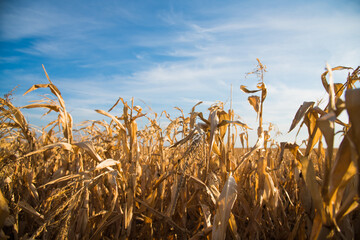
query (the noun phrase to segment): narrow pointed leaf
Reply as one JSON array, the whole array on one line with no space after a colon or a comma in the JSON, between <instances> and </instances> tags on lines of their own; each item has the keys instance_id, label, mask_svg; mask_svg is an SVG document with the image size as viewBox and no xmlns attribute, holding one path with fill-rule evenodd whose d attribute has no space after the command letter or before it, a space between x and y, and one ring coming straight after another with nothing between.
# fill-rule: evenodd
<instances>
[{"instance_id":1,"label":"narrow pointed leaf","mask_svg":"<svg viewBox=\"0 0 360 240\"><path fill-rule=\"evenodd\" d=\"M288 132L292 131L304 116L309 109L316 103L314 102L304 102L299 108L293 120L289 130Z\"/></svg>"},{"instance_id":2,"label":"narrow pointed leaf","mask_svg":"<svg viewBox=\"0 0 360 240\"><path fill-rule=\"evenodd\" d=\"M224 240L226 236L226 232L231 212L232 209L237 197L237 185L232 175L230 174L222 190L217 202L217 207L216 212L213 223L212 239L220 240Z\"/></svg>"}]
</instances>

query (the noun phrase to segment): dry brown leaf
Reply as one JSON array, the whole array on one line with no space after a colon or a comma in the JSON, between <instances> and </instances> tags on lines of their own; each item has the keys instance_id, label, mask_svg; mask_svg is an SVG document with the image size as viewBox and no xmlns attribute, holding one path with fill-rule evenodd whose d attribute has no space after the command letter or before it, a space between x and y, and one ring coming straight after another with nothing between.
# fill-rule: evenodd
<instances>
[{"instance_id":1,"label":"dry brown leaf","mask_svg":"<svg viewBox=\"0 0 360 240\"><path fill-rule=\"evenodd\" d=\"M95 170L101 170L101 169L110 167L121 163L118 161L112 160L114 159L107 159L103 161L98 164L97 165L95 168Z\"/></svg>"},{"instance_id":2,"label":"dry brown leaf","mask_svg":"<svg viewBox=\"0 0 360 240\"><path fill-rule=\"evenodd\" d=\"M192 130L194 128L197 115L199 114L196 112L195 111L196 106L197 106L203 103L204 102L200 101L198 103L193 106L190 114L190 130Z\"/></svg>"},{"instance_id":3,"label":"dry brown leaf","mask_svg":"<svg viewBox=\"0 0 360 240\"><path fill-rule=\"evenodd\" d=\"M23 201L19 201L18 204L19 207L25 211L29 213L33 216L39 219L44 220L44 216L42 215L37 211L29 204L28 203Z\"/></svg>"},{"instance_id":4,"label":"dry brown leaf","mask_svg":"<svg viewBox=\"0 0 360 240\"><path fill-rule=\"evenodd\" d=\"M235 124L240 126L245 129L248 129L253 130L244 123L240 121L236 120L232 121L228 120L222 120L218 125L218 127L226 126L228 124Z\"/></svg>"},{"instance_id":5,"label":"dry brown leaf","mask_svg":"<svg viewBox=\"0 0 360 240\"><path fill-rule=\"evenodd\" d=\"M359 152L360 146L360 89L351 89L346 91L345 101L346 103L346 107L349 117L349 119L353 129L353 134L354 132L352 139L356 145L357 152L360 156L360 150Z\"/></svg>"},{"instance_id":6,"label":"dry brown leaf","mask_svg":"<svg viewBox=\"0 0 360 240\"><path fill-rule=\"evenodd\" d=\"M121 130L126 131L125 127L123 125L116 117L109 113L102 110L94 110L97 112L101 114L111 118L117 125Z\"/></svg>"},{"instance_id":7,"label":"dry brown leaf","mask_svg":"<svg viewBox=\"0 0 360 240\"><path fill-rule=\"evenodd\" d=\"M212 235L212 239L220 240L224 240L226 236L226 232L231 212L232 209L237 197L237 185L233 177L230 173L225 184L217 201L216 213L214 217Z\"/></svg>"},{"instance_id":8,"label":"dry brown leaf","mask_svg":"<svg viewBox=\"0 0 360 240\"><path fill-rule=\"evenodd\" d=\"M210 209L207 205L200 203L200 204L202 211L204 219L206 229L207 228L211 226L211 213Z\"/></svg>"},{"instance_id":9,"label":"dry brown leaf","mask_svg":"<svg viewBox=\"0 0 360 240\"><path fill-rule=\"evenodd\" d=\"M210 119L210 136L209 145L210 145L209 152L209 156L212 151L213 146L215 138L215 135L218 130L219 118L217 114L218 109L216 109L211 112L209 117Z\"/></svg>"},{"instance_id":10,"label":"dry brown leaf","mask_svg":"<svg viewBox=\"0 0 360 240\"><path fill-rule=\"evenodd\" d=\"M38 187L39 188L43 188L43 187L57 183L58 183L69 180L75 178L80 177L86 175L86 172L83 172L83 173L68 175L61 177L60 177L56 179L46 183Z\"/></svg>"},{"instance_id":11,"label":"dry brown leaf","mask_svg":"<svg viewBox=\"0 0 360 240\"><path fill-rule=\"evenodd\" d=\"M306 185L310 192L315 207L322 218L321 218L325 223L325 215L323 207L323 200L321 194L320 187L317 181L316 180L316 175L313 163L309 156L304 156L300 158L300 161L302 165L301 169Z\"/></svg>"},{"instance_id":12,"label":"dry brown leaf","mask_svg":"<svg viewBox=\"0 0 360 240\"><path fill-rule=\"evenodd\" d=\"M73 144L80 148L86 151L94 160L98 162L102 162L102 158L100 157L96 151L94 146L92 142L90 141L86 141L82 142L76 143Z\"/></svg>"},{"instance_id":13,"label":"dry brown leaf","mask_svg":"<svg viewBox=\"0 0 360 240\"><path fill-rule=\"evenodd\" d=\"M30 157L29 156L43 152L50 149L60 147L64 149L64 150L71 151L73 150L73 145L68 143L61 142L57 142L59 143L50 144L43 147L35 151L31 152L27 154L20 158Z\"/></svg>"},{"instance_id":14,"label":"dry brown leaf","mask_svg":"<svg viewBox=\"0 0 360 240\"><path fill-rule=\"evenodd\" d=\"M253 95L255 96L250 96L249 95L248 100L250 104L254 109L256 113L258 113L260 109L260 98L261 97L257 96Z\"/></svg>"},{"instance_id":15,"label":"dry brown leaf","mask_svg":"<svg viewBox=\"0 0 360 240\"><path fill-rule=\"evenodd\" d=\"M60 110L60 106L52 104L30 104L22 107L23 108L28 108L26 109L37 108L46 108L51 110L52 111L59 112Z\"/></svg>"},{"instance_id":16,"label":"dry brown leaf","mask_svg":"<svg viewBox=\"0 0 360 240\"><path fill-rule=\"evenodd\" d=\"M251 93L255 93L261 91L261 89L259 90L248 90L246 86L242 85L241 84L240 89L244 92L250 94Z\"/></svg>"},{"instance_id":17,"label":"dry brown leaf","mask_svg":"<svg viewBox=\"0 0 360 240\"><path fill-rule=\"evenodd\" d=\"M323 225L321 213L317 212L316 212L312 227L312 229L310 237L311 240L319 239L320 232L322 231L323 227Z\"/></svg>"},{"instance_id":18,"label":"dry brown leaf","mask_svg":"<svg viewBox=\"0 0 360 240\"><path fill-rule=\"evenodd\" d=\"M317 113L313 111L308 111L306 115L305 116L304 121L306 125L308 128L309 138L308 143L305 154L307 156L309 155L311 151L319 140L321 138L322 134L317 123L318 117Z\"/></svg>"},{"instance_id":19,"label":"dry brown leaf","mask_svg":"<svg viewBox=\"0 0 360 240\"><path fill-rule=\"evenodd\" d=\"M329 68L328 69L328 70L324 72L321 76L322 83L326 91L329 93L329 84L326 79L326 76L329 72L329 70L333 71L338 70L349 70L353 68L349 67L337 66L339 67ZM335 91L336 95L337 96L341 96L343 89L344 91L344 86L341 85L343 84L335 84L336 87L335 87L337 91Z\"/></svg>"},{"instance_id":20,"label":"dry brown leaf","mask_svg":"<svg viewBox=\"0 0 360 240\"><path fill-rule=\"evenodd\" d=\"M299 108L293 120L289 130L288 132L292 131L300 121L303 118L310 108L312 108L315 103L316 102L304 102Z\"/></svg>"}]
</instances>

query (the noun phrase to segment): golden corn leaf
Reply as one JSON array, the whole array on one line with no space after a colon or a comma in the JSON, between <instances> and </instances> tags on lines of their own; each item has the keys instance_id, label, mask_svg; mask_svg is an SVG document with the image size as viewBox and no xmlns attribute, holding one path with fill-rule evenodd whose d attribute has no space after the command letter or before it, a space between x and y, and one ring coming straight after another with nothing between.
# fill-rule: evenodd
<instances>
[{"instance_id":1,"label":"golden corn leaf","mask_svg":"<svg viewBox=\"0 0 360 240\"><path fill-rule=\"evenodd\" d=\"M83 173L75 174L67 175L48 182L47 183L40 186L37 188L43 188L43 187L57 183L63 182L69 180L80 177L86 175L86 172L81 172Z\"/></svg>"},{"instance_id":2,"label":"golden corn leaf","mask_svg":"<svg viewBox=\"0 0 360 240\"><path fill-rule=\"evenodd\" d=\"M60 147L64 149L64 150L71 151L73 150L73 145L68 143L61 142L57 142L59 143L50 144L43 147L35 151L29 153L23 156L22 158L28 157L32 155L40 153L50 149Z\"/></svg>"},{"instance_id":3,"label":"golden corn leaf","mask_svg":"<svg viewBox=\"0 0 360 240\"><path fill-rule=\"evenodd\" d=\"M240 121L236 120L232 121L228 120L222 120L218 125L218 127L222 127L227 125L230 124L235 124L240 126L245 129L250 129L251 131L251 128L249 127L244 123Z\"/></svg>"},{"instance_id":4,"label":"golden corn leaf","mask_svg":"<svg viewBox=\"0 0 360 240\"><path fill-rule=\"evenodd\" d=\"M330 86L328 82L327 83L326 75L330 72L328 71L342 70L346 70L353 69L350 67L339 66L332 68L328 68L328 70L324 72L321 76L322 83L326 91L329 93L330 89L329 91ZM336 83L335 86L335 92L336 96L341 96L344 89L344 86L341 84Z\"/></svg>"},{"instance_id":5,"label":"golden corn leaf","mask_svg":"<svg viewBox=\"0 0 360 240\"><path fill-rule=\"evenodd\" d=\"M324 222L325 222L325 217L323 209L323 200L321 194L320 187L317 181L316 180L316 175L313 163L309 156L304 156L300 158L301 165L302 163L302 168L301 168L306 185L310 192L315 207L321 216Z\"/></svg>"},{"instance_id":6,"label":"golden corn leaf","mask_svg":"<svg viewBox=\"0 0 360 240\"><path fill-rule=\"evenodd\" d=\"M42 88L47 88L51 85L49 84L36 84L34 85L27 90L23 95L24 96L29 93L37 89Z\"/></svg>"},{"instance_id":7,"label":"golden corn leaf","mask_svg":"<svg viewBox=\"0 0 360 240\"><path fill-rule=\"evenodd\" d=\"M218 130L219 118L217 114L218 109L216 109L211 112L209 117L210 119L210 137L209 144L210 146L209 151L209 155L212 151L212 150L215 138L215 134Z\"/></svg>"},{"instance_id":8,"label":"golden corn leaf","mask_svg":"<svg viewBox=\"0 0 360 240\"><path fill-rule=\"evenodd\" d=\"M190 114L190 129L193 129L195 125L196 118L198 114L198 113L195 112L195 110L196 106L197 106L203 103L204 102L200 101L198 103L193 106Z\"/></svg>"},{"instance_id":9,"label":"golden corn leaf","mask_svg":"<svg viewBox=\"0 0 360 240\"><path fill-rule=\"evenodd\" d=\"M96 165L95 170L100 170L104 168L110 167L120 163L119 161L116 161L112 159L107 159L103 161Z\"/></svg>"},{"instance_id":10,"label":"golden corn leaf","mask_svg":"<svg viewBox=\"0 0 360 240\"><path fill-rule=\"evenodd\" d=\"M256 113L258 113L260 109L259 110L260 106L260 97L253 95L255 96L250 96L249 95L248 100L250 104L254 109Z\"/></svg>"},{"instance_id":11,"label":"golden corn leaf","mask_svg":"<svg viewBox=\"0 0 360 240\"><path fill-rule=\"evenodd\" d=\"M224 111L223 112L222 110L217 112L219 120L219 125L218 123L217 127L219 130L220 134L220 138L223 140L227 130L227 127L225 125L221 125L222 122L230 121L230 115Z\"/></svg>"},{"instance_id":12,"label":"golden corn leaf","mask_svg":"<svg viewBox=\"0 0 360 240\"><path fill-rule=\"evenodd\" d=\"M360 154L359 152L360 146L360 89L351 89L346 91L345 99L347 112L348 112L350 122L352 126L353 130L353 135L351 139L356 144L357 154Z\"/></svg>"},{"instance_id":13,"label":"golden corn leaf","mask_svg":"<svg viewBox=\"0 0 360 240\"><path fill-rule=\"evenodd\" d=\"M21 107L24 108L28 109L35 108L46 108L51 110L52 111L59 112L60 110L60 106L52 104L42 104L34 103L36 104L31 104Z\"/></svg>"},{"instance_id":14,"label":"golden corn leaf","mask_svg":"<svg viewBox=\"0 0 360 240\"><path fill-rule=\"evenodd\" d=\"M85 141L83 142L75 143L73 144L80 148L81 148L87 152L94 160L98 162L102 162L102 158L100 157L96 151L94 146L92 142L90 141Z\"/></svg>"},{"instance_id":15,"label":"golden corn leaf","mask_svg":"<svg viewBox=\"0 0 360 240\"><path fill-rule=\"evenodd\" d=\"M299 108L296 113L289 130L288 132L292 131L300 121L303 118L310 108L312 108L315 103L316 102L303 102L303 103Z\"/></svg>"},{"instance_id":16,"label":"golden corn leaf","mask_svg":"<svg viewBox=\"0 0 360 240\"><path fill-rule=\"evenodd\" d=\"M224 240L226 236L226 232L231 212L232 209L237 197L237 185L233 177L230 173L229 176L222 190L217 202L217 206L216 213L214 217L212 235L212 239L220 240Z\"/></svg>"},{"instance_id":17,"label":"golden corn leaf","mask_svg":"<svg viewBox=\"0 0 360 240\"><path fill-rule=\"evenodd\" d=\"M109 113L102 110L94 110L97 112L101 114L111 118L117 125L121 130L126 131L125 127L123 125L116 117Z\"/></svg>"},{"instance_id":18,"label":"golden corn leaf","mask_svg":"<svg viewBox=\"0 0 360 240\"><path fill-rule=\"evenodd\" d=\"M314 240L318 239L320 233L322 229L323 225L321 213L317 212L315 213L315 217L313 221L312 229L310 237L311 240Z\"/></svg>"},{"instance_id":19,"label":"golden corn leaf","mask_svg":"<svg viewBox=\"0 0 360 240\"><path fill-rule=\"evenodd\" d=\"M267 94L267 90L266 86L264 82L261 82L257 84L257 88L261 90L262 91L261 96L261 103L262 101L263 103L266 98Z\"/></svg>"},{"instance_id":20,"label":"golden corn leaf","mask_svg":"<svg viewBox=\"0 0 360 240\"><path fill-rule=\"evenodd\" d=\"M248 90L246 86L242 85L241 84L240 89L244 92L250 94L251 93L255 93L261 91L261 89L259 90Z\"/></svg>"},{"instance_id":21,"label":"golden corn leaf","mask_svg":"<svg viewBox=\"0 0 360 240\"><path fill-rule=\"evenodd\" d=\"M329 184L330 172L332 163L333 155L334 135L334 131L336 116L334 111L330 111L330 112L324 115L317 120L317 124L323 135L325 139L327 146L327 154L325 158L324 181L324 183L322 189L322 195L325 196L327 195L329 188L328 189ZM325 202L326 201L330 200L327 198L325 198Z\"/></svg>"},{"instance_id":22,"label":"golden corn leaf","mask_svg":"<svg viewBox=\"0 0 360 240\"><path fill-rule=\"evenodd\" d=\"M308 156L314 147L321 137L322 135L321 131L319 128L317 123L318 117L317 113L313 111L308 111L306 115L305 116L304 121L308 128L309 137L308 144L307 146L305 155Z\"/></svg>"}]
</instances>

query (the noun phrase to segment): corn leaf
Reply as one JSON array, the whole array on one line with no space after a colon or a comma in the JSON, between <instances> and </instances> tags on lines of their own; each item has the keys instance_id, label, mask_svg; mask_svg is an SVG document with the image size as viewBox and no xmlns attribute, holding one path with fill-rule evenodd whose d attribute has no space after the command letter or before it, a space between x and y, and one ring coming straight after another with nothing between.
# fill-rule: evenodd
<instances>
[{"instance_id":1,"label":"corn leaf","mask_svg":"<svg viewBox=\"0 0 360 240\"><path fill-rule=\"evenodd\" d=\"M218 200L217 203L217 207L216 212L213 223L212 238L213 239L220 240L224 240L226 236L226 230L228 225L231 212L232 209L237 197L237 185L235 181L235 180L231 174L229 174L229 176L222 190Z\"/></svg>"}]
</instances>

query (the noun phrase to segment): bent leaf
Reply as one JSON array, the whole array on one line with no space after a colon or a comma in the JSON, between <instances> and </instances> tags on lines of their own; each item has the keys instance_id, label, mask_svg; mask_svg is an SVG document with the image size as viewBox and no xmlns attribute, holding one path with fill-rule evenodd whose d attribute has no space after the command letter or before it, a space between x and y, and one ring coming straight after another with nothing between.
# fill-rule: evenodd
<instances>
[{"instance_id":1,"label":"bent leaf","mask_svg":"<svg viewBox=\"0 0 360 240\"><path fill-rule=\"evenodd\" d=\"M250 94L251 93L255 93L261 91L261 89L259 90L248 90L246 86L242 85L241 84L240 89L244 92Z\"/></svg>"},{"instance_id":2,"label":"bent leaf","mask_svg":"<svg viewBox=\"0 0 360 240\"><path fill-rule=\"evenodd\" d=\"M98 164L95 168L95 170L100 170L104 168L110 167L120 163L121 162L111 159L107 159Z\"/></svg>"},{"instance_id":3,"label":"bent leaf","mask_svg":"<svg viewBox=\"0 0 360 240\"><path fill-rule=\"evenodd\" d=\"M316 103L314 102L303 102L303 104L301 105L296 113L289 130L288 132L292 131L296 126L299 122L313 105Z\"/></svg>"},{"instance_id":4,"label":"bent leaf","mask_svg":"<svg viewBox=\"0 0 360 240\"><path fill-rule=\"evenodd\" d=\"M232 209L237 197L237 185L232 175L230 174L225 184L217 202L217 207L216 212L213 223L212 238L214 240L224 240L226 236L226 230L228 225L231 212Z\"/></svg>"}]
</instances>

